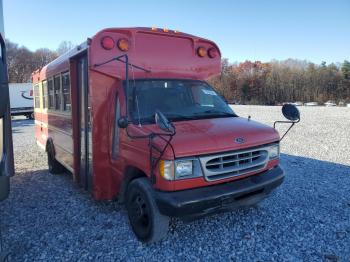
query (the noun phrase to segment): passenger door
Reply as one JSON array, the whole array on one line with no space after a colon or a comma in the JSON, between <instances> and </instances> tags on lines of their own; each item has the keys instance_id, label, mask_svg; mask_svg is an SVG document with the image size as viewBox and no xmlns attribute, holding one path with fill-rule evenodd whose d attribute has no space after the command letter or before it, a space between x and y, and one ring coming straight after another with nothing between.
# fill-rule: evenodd
<instances>
[{"instance_id":1,"label":"passenger door","mask_svg":"<svg viewBox=\"0 0 350 262\"><path fill-rule=\"evenodd\" d=\"M77 67L77 79L79 107L79 116L80 138L80 185L84 188L90 191L92 188L92 133L91 113L90 109L91 107L89 95L88 74L88 62L87 57L88 56L84 55L78 58Z\"/></svg>"}]
</instances>

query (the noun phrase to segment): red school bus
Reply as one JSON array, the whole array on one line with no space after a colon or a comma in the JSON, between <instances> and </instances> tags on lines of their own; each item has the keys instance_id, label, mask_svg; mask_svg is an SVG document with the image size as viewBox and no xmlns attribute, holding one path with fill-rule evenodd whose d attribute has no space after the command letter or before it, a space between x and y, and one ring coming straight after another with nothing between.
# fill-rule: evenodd
<instances>
[{"instance_id":1,"label":"red school bus","mask_svg":"<svg viewBox=\"0 0 350 262\"><path fill-rule=\"evenodd\" d=\"M170 217L190 219L211 213L257 203L283 182L284 174L279 165L279 134L275 129L245 118L238 117L223 99L205 80L221 72L221 56L219 48L214 42L195 36L165 29L149 28L110 28L101 31L87 41L61 56L41 69L34 72L32 76L35 100L35 128L37 144L47 151L49 173L61 173L66 169L71 172L74 180L91 193L95 200L116 200L125 204L131 226L138 239L144 242L158 241L166 235Z\"/></svg>"}]
</instances>

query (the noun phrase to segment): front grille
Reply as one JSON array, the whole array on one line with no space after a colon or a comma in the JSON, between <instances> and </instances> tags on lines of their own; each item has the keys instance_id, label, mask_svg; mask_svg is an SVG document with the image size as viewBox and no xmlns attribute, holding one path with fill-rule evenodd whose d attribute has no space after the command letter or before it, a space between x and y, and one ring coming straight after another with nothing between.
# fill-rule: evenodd
<instances>
[{"instance_id":1,"label":"front grille","mask_svg":"<svg viewBox=\"0 0 350 262\"><path fill-rule=\"evenodd\" d=\"M200 160L205 177L207 181L213 181L246 174L250 172L259 171L265 167L268 161L268 149L265 147L261 148L258 148L243 150L232 152L201 157L200 156Z\"/></svg>"}]
</instances>

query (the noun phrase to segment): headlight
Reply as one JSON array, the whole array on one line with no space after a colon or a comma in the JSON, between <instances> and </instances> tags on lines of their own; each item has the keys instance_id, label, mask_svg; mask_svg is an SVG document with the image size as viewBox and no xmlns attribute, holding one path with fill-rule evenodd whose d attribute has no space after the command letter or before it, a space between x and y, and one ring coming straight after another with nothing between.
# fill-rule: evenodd
<instances>
[{"instance_id":1,"label":"headlight","mask_svg":"<svg viewBox=\"0 0 350 262\"><path fill-rule=\"evenodd\" d=\"M280 152L279 148L279 144L274 144L276 145L272 145L269 149L269 159L275 159L279 158L279 154Z\"/></svg>"},{"instance_id":2,"label":"headlight","mask_svg":"<svg viewBox=\"0 0 350 262\"><path fill-rule=\"evenodd\" d=\"M202 176L202 173L198 159L194 159L192 158L190 159L181 159L173 161L167 160L161 160L159 163L159 170L160 176L164 178L166 180L178 180L190 178L198 177Z\"/></svg>"},{"instance_id":3,"label":"headlight","mask_svg":"<svg viewBox=\"0 0 350 262\"><path fill-rule=\"evenodd\" d=\"M182 161L176 161L175 164L175 177L178 178L182 178L190 176L193 174L193 164L192 160L186 160Z\"/></svg>"}]
</instances>

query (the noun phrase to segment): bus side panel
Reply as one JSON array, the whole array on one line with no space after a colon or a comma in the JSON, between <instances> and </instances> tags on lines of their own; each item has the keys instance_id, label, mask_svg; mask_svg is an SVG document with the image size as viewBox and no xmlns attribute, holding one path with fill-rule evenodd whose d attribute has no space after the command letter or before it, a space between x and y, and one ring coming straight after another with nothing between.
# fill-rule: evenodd
<instances>
[{"instance_id":1,"label":"bus side panel","mask_svg":"<svg viewBox=\"0 0 350 262\"><path fill-rule=\"evenodd\" d=\"M48 112L48 137L52 138L54 144L55 152L56 153L55 158L69 170L73 172L73 151L72 128L72 121L70 116L62 114L57 114L53 112Z\"/></svg>"},{"instance_id":2,"label":"bus side panel","mask_svg":"<svg viewBox=\"0 0 350 262\"><path fill-rule=\"evenodd\" d=\"M46 149L47 133L48 131L47 126L47 122L41 121L48 115L45 115L41 112L35 112L35 138L38 145L38 146L44 150ZM39 120L40 119L42 120Z\"/></svg>"}]
</instances>

